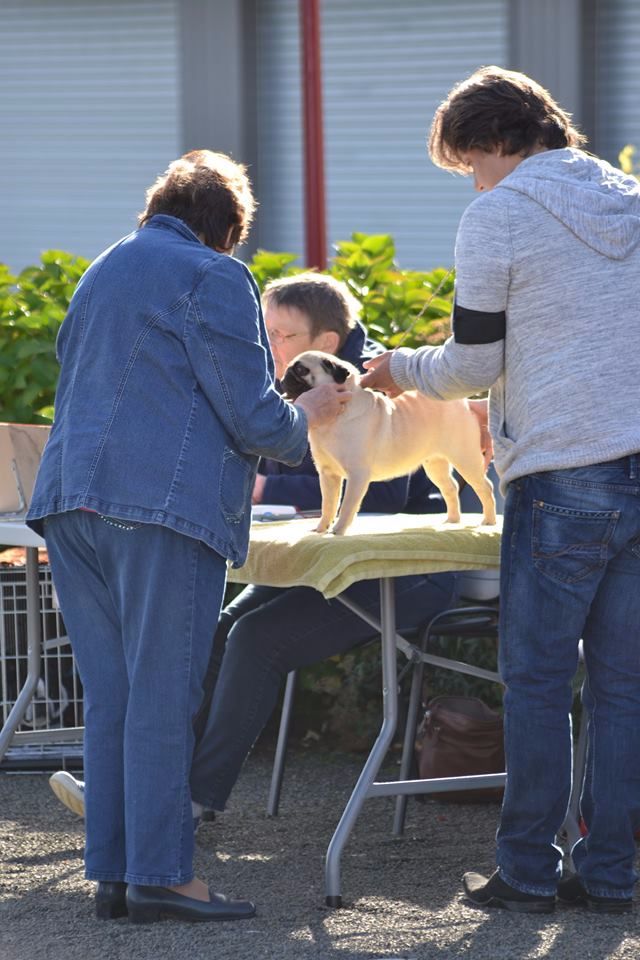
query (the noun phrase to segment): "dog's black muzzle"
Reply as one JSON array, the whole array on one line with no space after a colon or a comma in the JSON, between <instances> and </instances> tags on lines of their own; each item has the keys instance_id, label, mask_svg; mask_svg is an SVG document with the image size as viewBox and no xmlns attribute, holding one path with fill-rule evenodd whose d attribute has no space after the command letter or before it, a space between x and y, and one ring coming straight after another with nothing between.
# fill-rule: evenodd
<instances>
[{"instance_id":1,"label":"dog's black muzzle","mask_svg":"<svg viewBox=\"0 0 640 960\"><path fill-rule=\"evenodd\" d=\"M283 396L291 400L295 400L303 393L311 389L310 386L304 378L309 372L308 368L301 362L297 361L288 368L281 382L283 392Z\"/></svg>"}]
</instances>

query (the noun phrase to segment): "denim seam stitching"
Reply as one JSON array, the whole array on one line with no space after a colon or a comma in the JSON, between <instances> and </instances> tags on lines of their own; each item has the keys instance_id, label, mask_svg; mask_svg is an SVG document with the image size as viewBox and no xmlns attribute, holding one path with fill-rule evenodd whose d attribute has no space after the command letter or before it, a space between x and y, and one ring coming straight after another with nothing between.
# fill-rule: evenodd
<instances>
[{"instance_id":1,"label":"denim seam stitching","mask_svg":"<svg viewBox=\"0 0 640 960\"><path fill-rule=\"evenodd\" d=\"M184 295L168 309L160 312L150 318L138 336L132 348L119 381L115 394L110 414L106 422L91 464L89 468L85 490L87 496L92 483L101 457L104 451L110 431L119 409L121 399L143 343L162 318L170 315L175 311L187 300L188 296Z\"/></svg>"}]
</instances>

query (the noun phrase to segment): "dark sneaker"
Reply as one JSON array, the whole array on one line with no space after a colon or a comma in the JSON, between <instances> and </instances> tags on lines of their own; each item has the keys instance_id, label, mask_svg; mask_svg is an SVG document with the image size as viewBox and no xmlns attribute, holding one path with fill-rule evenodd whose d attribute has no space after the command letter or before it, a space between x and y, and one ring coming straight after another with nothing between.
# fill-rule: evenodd
<instances>
[{"instance_id":1,"label":"dark sneaker","mask_svg":"<svg viewBox=\"0 0 640 960\"><path fill-rule=\"evenodd\" d=\"M502 908L513 912L534 913L552 913L555 908L555 897L524 893L512 887L500 878L497 870L489 879L477 873L471 872L464 875L462 879L463 888L468 899L477 906Z\"/></svg>"},{"instance_id":2,"label":"dark sneaker","mask_svg":"<svg viewBox=\"0 0 640 960\"><path fill-rule=\"evenodd\" d=\"M585 888L577 874L561 880L558 885L557 894L559 900L568 905L579 906L586 906L587 910L594 912L616 914L628 913L632 911L632 900L628 898L613 898L597 896L589 893Z\"/></svg>"}]
</instances>

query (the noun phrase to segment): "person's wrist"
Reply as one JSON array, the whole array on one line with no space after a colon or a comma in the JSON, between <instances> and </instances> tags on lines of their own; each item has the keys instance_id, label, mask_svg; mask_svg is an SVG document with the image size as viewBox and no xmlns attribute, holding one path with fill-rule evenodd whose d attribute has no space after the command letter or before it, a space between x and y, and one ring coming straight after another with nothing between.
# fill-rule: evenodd
<instances>
[{"instance_id":1,"label":"person's wrist","mask_svg":"<svg viewBox=\"0 0 640 960\"><path fill-rule=\"evenodd\" d=\"M409 360L414 352L412 349L404 347L398 347L392 354L389 365L389 374L398 388L405 390L415 389L415 385L412 380L409 374Z\"/></svg>"}]
</instances>

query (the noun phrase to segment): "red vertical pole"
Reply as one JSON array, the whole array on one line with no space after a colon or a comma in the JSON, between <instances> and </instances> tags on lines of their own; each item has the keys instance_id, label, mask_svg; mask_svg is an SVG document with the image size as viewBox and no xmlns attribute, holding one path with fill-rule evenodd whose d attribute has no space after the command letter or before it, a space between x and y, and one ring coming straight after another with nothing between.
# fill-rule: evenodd
<instances>
[{"instance_id":1,"label":"red vertical pole","mask_svg":"<svg viewBox=\"0 0 640 960\"><path fill-rule=\"evenodd\" d=\"M305 238L307 265L322 270L326 268L327 260L324 160L320 23L320 0L300 0L300 14L302 33L303 109L304 135Z\"/></svg>"}]
</instances>

